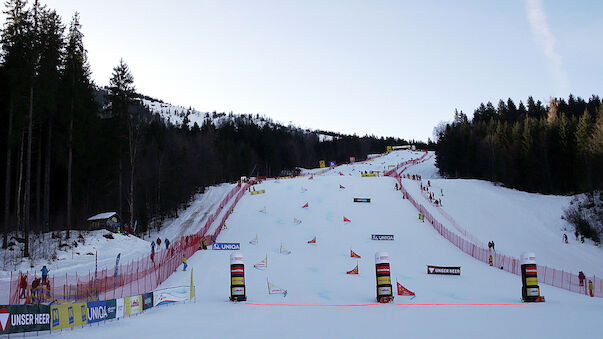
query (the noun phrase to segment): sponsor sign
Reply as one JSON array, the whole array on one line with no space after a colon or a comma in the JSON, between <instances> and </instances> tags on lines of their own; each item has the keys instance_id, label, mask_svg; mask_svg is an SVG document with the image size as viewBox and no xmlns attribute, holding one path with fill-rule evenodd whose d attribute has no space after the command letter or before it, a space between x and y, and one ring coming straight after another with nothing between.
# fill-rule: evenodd
<instances>
[{"instance_id":1,"label":"sponsor sign","mask_svg":"<svg viewBox=\"0 0 603 339\"><path fill-rule=\"evenodd\" d=\"M325 160L320 160L319 163L319 167L322 168L326 167L325 164Z\"/></svg>"},{"instance_id":2,"label":"sponsor sign","mask_svg":"<svg viewBox=\"0 0 603 339\"><path fill-rule=\"evenodd\" d=\"M118 298L120 299L116 299L116 311L115 318L117 318L118 319L123 317L125 312L125 303L124 298Z\"/></svg>"},{"instance_id":3,"label":"sponsor sign","mask_svg":"<svg viewBox=\"0 0 603 339\"><path fill-rule=\"evenodd\" d=\"M125 308L125 315L131 315L136 314L142 312L143 308L142 303L142 296L140 295L136 295L138 296L128 297L124 298Z\"/></svg>"},{"instance_id":4,"label":"sponsor sign","mask_svg":"<svg viewBox=\"0 0 603 339\"><path fill-rule=\"evenodd\" d=\"M350 156L349 160L350 158L350 164L354 164L355 162L355 157L354 156Z\"/></svg>"},{"instance_id":5,"label":"sponsor sign","mask_svg":"<svg viewBox=\"0 0 603 339\"><path fill-rule=\"evenodd\" d=\"M153 292L149 293L142 294L143 310L149 309L149 308L153 307Z\"/></svg>"},{"instance_id":6,"label":"sponsor sign","mask_svg":"<svg viewBox=\"0 0 603 339\"><path fill-rule=\"evenodd\" d=\"M461 273L461 267L459 266L449 267L445 267L428 265L427 268L427 273L429 274L433 274L454 275L460 275Z\"/></svg>"},{"instance_id":7,"label":"sponsor sign","mask_svg":"<svg viewBox=\"0 0 603 339\"><path fill-rule=\"evenodd\" d=\"M116 305L116 299L113 299L105 301L106 305L107 314L107 318L105 319L115 319L116 317L117 306Z\"/></svg>"},{"instance_id":8,"label":"sponsor sign","mask_svg":"<svg viewBox=\"0 0 603 339\"><path fill-rule=\"evenodd\" d=\"M190 287L180 287L174 288L164 289L160 291L153 291L153 302L154 306L158 306L169 303L176 302L184 301L189 299L190 293Z\"/></svg>"},{"instance_id":9,"label":"sponsor sign","mask_svg":"<svg viewBox=\"0 0 603 339\"><path fill-rule=\"evenodd\" d=\"M371 237L372 240L394 240L394 235L390 235L376 234L372 234Z\"/></svg>"},{"instance_id":10,"label":"sponsor sign","mask_svg":"<svg viewBox=\"0 0 603 339\"><path fill-rule=\"evenodd\" d=\"M236 267L231 267L231 273L234 274L244 274L244 267L238 266L234 266Z\"/></svg>"},{"instance_id":11,"label":"sponsor sign","mask_svg":"<svg viewBox=\"0 0 603 339\"><path fill-rule=\"evenodd\" d=\"M213 250L240 250L240 243L214 243L212 247Z\"/></svg>"},{"instance_id":12,"label":"sponsor sign","mask_svg":"<svg viewBox=\"0 0 603 339\"><path fill-rule=\"evenodd\" d=\"M392 293L392 288L389 286L381 286L383 287L378 287L378 295L391 295Z\"/></svg>"},{"instance_id":13,"label":"sponsor sign","mask_svg":"<svg viewBox=\"0 0 603 339\"><path fill-rule=\"evenodd\" d=\"M389 167L387 168L392 168L396 166L392 164L391 164L387 166Z\"/></svg>"},{"instance_id":14,"label":"sponsor sign","mask_svg":"<svg viewBox=\"0 0 603 339\"><path fill-rule=\"evenodd\" d=\"M539 288L529 288L527 289L526 290L527 296L531 296L538 297L539 295Z\"/></svg>"},{"instance_id":15,"label":"sponsor sign","mask_svg":"<svg viewBox=\"0 0 603 339\"><path fill-rule=\"evenodd\" d=\"M232 287L232 291L231 294L234 295L244 295L244 287Z\"/></svg>"},{"instance_id":16,"label":"sponsor sign","mask_svg":"<svg viewBox=\"0 0 603 339\"><path fill-rule=\"evenodd\" d=\"M329 161L329 167L333 167L336 166L336 161Z\"/></svg>"},{"instance_id":17,"label":"sponsor sign","mask_svg":"<svg viewBox=\"0 0 603 339\"><path fill-rule=\"evenodd\" d=\"M50 311L52 319L51 330L54 330L72 327L87 324L87 303L71 303L73 304L55 305L50 306Z\"/></svg>"},{"instance_id":18,"label":"sponsor sign","mask_svg":"<svg viewBox=\"0 0 603 339\"><path fill-rule=\"evenodd\" d=\"M88 324L94 323L106 320L108 315L107 310L107 305L105 301L93 301L91 302L87 302L87 312Z\"/></svg>"},{"instance_id":19,"label":"sponsor sign","mask_svg":"<svg viewBox=\"0 0 603 339\"><path fill-rule=\"evenodd\" d=\"M537 275L537 267L535 266L526 266L525 269L526 274L535 275Z\"/></svg>"},{"instance_id":20,"label":"sponsor sign","mask_svg":"<svg viewBox=\"0 0 603 339\"><path fill-rule=\"evenodd\" d=\"M355 202L370 203L371 201L371 199L369 198L353 198L354 203Z\"/></svg>"},{"instance_id":21,"label":"sponsor sign","mask_svg":"<svg viewBox=\"0 0 603 339\"><path fill-rule=\"evenodd\" d=\"M0 305L0 335L7 334L50 330L50 323L49 306L45 305Z\"/></svg>"},{"instance_id":22,"label":"sponsor sign","mask_svg":"<svg viewBox=\"0 0 603 339\"><path fill-rule=\"evenodd\" d=\"M376 272L377 270L377 274L390 274L390 270L388 266L384 266L386 267L377 267Z\"/></svg>"},{"instance_id":23,"label":"sponsor sign","mask_svg":"<svg viewBox=\"0 0 603 339\"><path fill-rule=\"evenodd\" d=\"M266 192L263 188L262 190L252 191L249 193L252 195L264 194Z\"/></svg>"},{"instance_id":24,"label":"sponsor sign","mask_svg":"<svg viewBox=\"0 0 603 339\"><path fill-rule=\"evenodd\" d=\"M377 277L377 285L390 285L391 283L391 277L388 275L384 276Z\"/></svg>"},{"instance_id":25,"label":"sponsor sign","mask_svg":"<svg viewBox=\"0 0 603 339\"><path fill-rule=\"evenodd\" d=\"M371 172L367 173L362 173L361 176L364 177L377 177L377 172Z\"/></svg>"}]
</instances>

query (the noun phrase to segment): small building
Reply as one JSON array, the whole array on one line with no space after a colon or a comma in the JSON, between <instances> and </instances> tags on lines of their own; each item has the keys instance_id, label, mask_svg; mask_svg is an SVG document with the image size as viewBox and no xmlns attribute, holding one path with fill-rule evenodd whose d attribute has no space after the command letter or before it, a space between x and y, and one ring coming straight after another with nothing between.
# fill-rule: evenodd
<instances>
[{"instance_id":1,"label":"small building","mask_svg":"<svg viewBox=\"0 0 603 339\"><path fill-rule=\"evenodd\" d=\"M104 212L91 217L87 219L88 223L87 225L89 230L106 229L111 231L115 231L120 225L120 218L116 212Z\"/></svg>"}]
</instances>

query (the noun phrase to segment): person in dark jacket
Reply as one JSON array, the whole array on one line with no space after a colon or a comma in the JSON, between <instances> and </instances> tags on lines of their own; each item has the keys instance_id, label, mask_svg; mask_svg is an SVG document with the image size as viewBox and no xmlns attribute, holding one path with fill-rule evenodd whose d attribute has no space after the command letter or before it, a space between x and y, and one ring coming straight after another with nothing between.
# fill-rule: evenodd
<instances>
[{"instance_id":1,"label":"person in dark jacket","mask_svg":"<svg viewBox=\"0 0 603 339\"><path fill-rule=\"evenodd\" d=\"M581 270L578 275L579 281L580 286L584 286L585 276L585 275Z\"/></svg>"},{"instance_id":2,"label":"person in dark jacket","mask_svg":"<svg viewBox=\"0 0 603 339\"><path fill-rule=\"evenodd\" d=\"M168 238L166 238L164 242L167 250L168 249L169 249L170 242Z\"/></svg>"}]
</instances>

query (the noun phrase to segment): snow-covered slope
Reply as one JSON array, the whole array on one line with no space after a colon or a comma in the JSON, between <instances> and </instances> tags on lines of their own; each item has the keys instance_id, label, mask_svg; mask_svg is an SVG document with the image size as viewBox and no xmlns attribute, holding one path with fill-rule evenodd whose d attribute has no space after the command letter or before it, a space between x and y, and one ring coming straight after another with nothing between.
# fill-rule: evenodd
<instances>
[{"instance_id":1,"label":"snow-covered slope","mask_svg":"<svg viewBox=\"0 0 603 339\"><path fill-rule=\"evenodd\" d=\"M196 303L153 309L142 316L108 324L99 328L86 328L62 333L68 337L90 337L134 335L149 337L192 337L200 335L211 337L335 337L365 338L386 336L474 338L545 337L565 338L597 335L603 301L545 285L539 287L548 302L536 304L519 304L521 283L519 277L484 264L461 252L427 224L419 221L415 209L394 187L395 180L388 177L360 177L360 171L381 169L418 155L413 152L398 152L364 163L337 167L323 175L277 180L267 180L254 188L267 190L265 194L247 195L241 200L228 220L228 228L221 233L219 242L239 242L244 256L248 303L229 303L229 251L199 251L189 261L189 266L195 269ZM547 253L564 250L558 234L563 221L553 224L561 203L553 204L545 197L508 190L481 182L441 180L431 184L443 186L445 207L477 236L495 240L498 248L512 252L528 250L536 252L538 263L552 265ZM396 304L376 305L374 255L378 250L390 253L392 278L416 293L416 298L396 297ZM435 276L426 274L426 265L451 265L463 267L461 276ZM176 272L162 286L178 286L188 283L189 272ZM287 296L267 294L267 281L288 290ZM504 217L505 225L524 232L507 234L491 219ZM394 234L395 241L373 241L370 234ZM601 251L588 243L574 249L583 253ZM424 171L424 182L434 170L426 164L411 171ZM267 257L268 267L264 270L255 269L252 265ZM526 234L539 234L541 241L527 242L523 239ZM568 256L564 262L580 267L584 262ZM353 203L353 197L371 198L371 203ZM471 200L470 212L459 202ZM350 258L350 249L361 255L360 259ZM345 274L357 265L359 275ZM292 253L284 255L279 252L281 245ZM258 245L248 243L257 235ZM316 236L317 244L306 243ZM543 218L544 211L552 217ZM344 216L352 221L345 224Z\"/></svg>"}]
</instances>

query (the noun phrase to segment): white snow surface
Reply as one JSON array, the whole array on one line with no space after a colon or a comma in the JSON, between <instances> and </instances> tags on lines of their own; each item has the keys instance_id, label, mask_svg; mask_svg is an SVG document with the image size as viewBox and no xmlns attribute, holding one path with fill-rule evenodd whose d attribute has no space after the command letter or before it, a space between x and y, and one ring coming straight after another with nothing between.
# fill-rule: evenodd
<instances>
[{"instance_id":1,"label":"white snow surface","mask_svg":"<svg viewBox=\"0 0 603 339\"><path fill-rule=\"evenodd\" d=\"M394 189L395 180L388 177L360 177L360 170L380 170L387 165L418 157L420 152L398 151L369 162L335 167L324 175L265 181L255 189L266 189L266 194L244 195L227 222L228 228L221 233L218 242L239 242L244 256L248 303L265 304L269 306L229 302L229 251L199 251L188 260L189 268L195 268L196 302L154 308L137 317L61 332L65 338L135 336L150 338L176 337L277 338L348 338L399 337L424 338L598 337L603 301L542 284L540 293L546 297L546 303L520 303L521 282L519 277L484 264L463 253L442 237L429 224L418 221L416 209ZM503 188L482 181L437 179L432 160L407 171L423 175L423 181L444 189L443 206L467 230L484 241L495 240L497 249L516 256L527 250L535 252L537 263L574 271L592 269L592 273L603 264L601 249L589 243L564 245L560 238L563 222L559 217L568 198L525 193ZM415 299L397 296L394 304L376 304L374 253L385 250L390 255L393 286L397 281L416 293ZM461 276L426 275L426 265L462 266ZM190 278L189 272L177 271L161 287L187 285ZM287 297L267 294L267 280L288 291ZM394 234L395 241L373 241L370 234ZM252 267L267 256L268 268L262 271ZM371 198L371 203L353 203L353 197ZM292 252L288 256L278 253L281 245ZM350 249L361 255L361 259L350 258ZM345 274L357 265L359 275ZM418 182L405 182L405 187L418 186ZM349 305L335 307L313 306L308 305ZM257 235L258 245L248 243ZM307 244L314 236L317 244ZM299 304L306 306L271 306ZM344 216L352 221L344 224Z\"/></svg>"}]
</instances>

